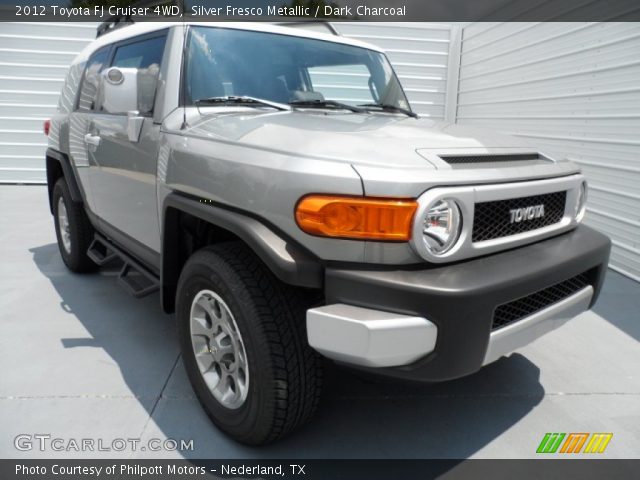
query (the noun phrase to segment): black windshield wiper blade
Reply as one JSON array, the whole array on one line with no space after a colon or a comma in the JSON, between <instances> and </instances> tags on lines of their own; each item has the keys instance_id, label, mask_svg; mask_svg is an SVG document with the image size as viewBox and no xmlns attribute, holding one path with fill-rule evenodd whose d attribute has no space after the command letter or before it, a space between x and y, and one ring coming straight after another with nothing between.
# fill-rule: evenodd
<instances>
[{"instance_id":1,"label":"black windshield wiper blade","mask_svg":"<svg viewBox=\"0 0 640 480\"><path fill-rule=\"evenodd\" d=\"M199 99L194 102L197 105L230 105L253 106L267 106L285 111L290 111L291 107L288 105L264 99L247 96L222 96L218 97L211 97Z\"/></svg>"},{"instance_id":2,"label":"black windshield wiper blade","mask_svg":"<svg viewBox=\"0 0 640 480\"><path fill-rule=\"evenodd\" d=\"M410 110L393 105L387 104L373 103L369 103L371 104L366 104L358 105L358 107L371 108L379 108L384 111L391 112L395 112L404 114L413 118L418 118L418 115L414 112Z\"/></svg>"},{"instance_id":3,"label":"black windshield wiper blade","mask_svg":"<svg viewBox=\"0 0 640 480\"><path fill-rule=\"evenodd\" d=\"M296 107L315 108L325 108L330 107L336 108L343 109L358 113L364 113L367 111L365 109L332 100L296 100L289 102L289 105Z\"/></svg>"}]
</instances>

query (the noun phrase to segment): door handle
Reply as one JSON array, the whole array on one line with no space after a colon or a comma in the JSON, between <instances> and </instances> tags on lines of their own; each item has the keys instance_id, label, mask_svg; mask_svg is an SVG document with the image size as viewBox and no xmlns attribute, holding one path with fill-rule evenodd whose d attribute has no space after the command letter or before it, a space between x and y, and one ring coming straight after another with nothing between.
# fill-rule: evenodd
<instances>
[{"instance_id":1,"label":"door handle","mask_svg":"<svg viewBox=\"0 0 640 480\"><path fill-rule=\"evenodd\" d=\"M101 141L101 140L100 136L95 136L90 134L86 134L84 137L84 142L89 145L99 146Z\"/></svg>"},{"instance_id":2,"label":"door handle","mask_svg":"<svg viewBox=\"0 0 640 480\"><path fill-rule=\"evenodd\" d=\"M141 132L144 121L144 117L140 115L139 111L127 111L127 131L128 139L132 142L138 142L140 137Z\"/></svg>"}]
</instances>

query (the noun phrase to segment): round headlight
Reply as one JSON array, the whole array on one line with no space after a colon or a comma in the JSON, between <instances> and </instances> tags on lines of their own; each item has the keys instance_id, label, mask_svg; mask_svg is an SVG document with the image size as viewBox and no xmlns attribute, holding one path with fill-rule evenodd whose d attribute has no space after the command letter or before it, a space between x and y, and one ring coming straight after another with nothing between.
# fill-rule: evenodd
<instances>
[{"instance_id":1,"label":"round headlight","mask_svg":"<svg viewBox=\"0 0 640 480\"><path fill-rule=\"evenodd\" d=\"M576 201L575 215L575 219L579 222L583 219L586 211L587 191L587 182L583 181L579 189Z\"/></svg>"},{"instance_id":2,"label":"round headlight","mask_svg":"<svg viewBox=\"0 0 640 480\"><path fill-rule=\"evenodd\" d=\"M452 248L458 239L461 231L461 215L460 210L455 201L448 199L440 199L433 203L426 211L422 219L423 225L423 240L425 245L430 252L435 255L442 255Z\"/></svg>"}]
</instances>

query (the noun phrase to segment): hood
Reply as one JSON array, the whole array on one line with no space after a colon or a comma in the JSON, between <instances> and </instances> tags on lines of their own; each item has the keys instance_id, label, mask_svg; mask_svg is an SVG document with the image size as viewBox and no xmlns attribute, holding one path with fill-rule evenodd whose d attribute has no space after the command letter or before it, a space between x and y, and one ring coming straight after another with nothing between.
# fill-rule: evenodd
<instances>
[{"instance_id":1,"label":"hood","mask_svg":"<svg viewBox=\"0 0 640 480\"><path fill-rule=\"evenodd\" d=\"M389 165L391 159L393 164L402 167L417 167L434 166L417 151L425 150L509 148L527 148L527 144L516 138L481 129L421 118L417 119L396 115L372 113L368 114L316 111L303 111L262 113L244 110L222 113L218 110L215 114L205 114L189 127L188 135L237 143L247 146L281 152L289 155L339 160L357 165Z\"/></svg>"}]
</instances>

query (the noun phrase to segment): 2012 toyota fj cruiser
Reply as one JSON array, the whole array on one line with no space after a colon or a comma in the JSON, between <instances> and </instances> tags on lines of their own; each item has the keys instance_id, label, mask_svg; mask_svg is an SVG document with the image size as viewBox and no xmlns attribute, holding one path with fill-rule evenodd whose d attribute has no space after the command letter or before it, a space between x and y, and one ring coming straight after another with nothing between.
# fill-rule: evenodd
<instances>
[{"instance_id":1,"label":"2012 toyota fj cruiser","mask_svg":"<svg viewBox=\"0 0 640 480\"><path fill-rule=\"evenodd\" d=\"M382 375L420 381L440 381L468 375L590 308L600 291L611 245L606 237L580 224L585 212L586 182L575 164L546 155L507 136L418 117L412 110L386 55L376 47L339 36L257 23L142 23L104 32L73 61L62 91L57 114L45 126L50 140L46 160L49 195L61 257L73 272L87 272L116 259L123 263L119 281L138 297L158 290L164 311L176 313L184 364L196 395L215 424L241 443L260 444L278 439L309 419L316 409L321 388L322 357Z\"/></svg>"}]
</instances>

